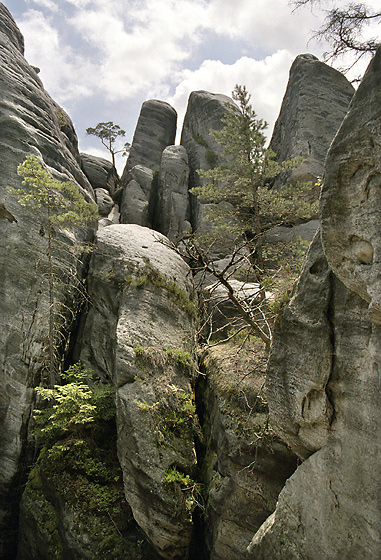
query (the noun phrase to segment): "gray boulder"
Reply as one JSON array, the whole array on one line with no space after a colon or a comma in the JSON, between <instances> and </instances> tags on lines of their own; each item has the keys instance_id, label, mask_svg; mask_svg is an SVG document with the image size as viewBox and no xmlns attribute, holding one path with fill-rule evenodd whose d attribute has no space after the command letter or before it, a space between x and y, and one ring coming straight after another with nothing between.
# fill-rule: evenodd
<instances>
[{"instance_id":1,"label":"gray boulder","mask_svg":"<svg viewBox=\"0 0 381 560\"><path fill-rule=\"evenodd\" d=\"M119 178L115 169L111 162L103 158L88 154L82 153L80 154L82 167L94 190L98 188L106 189L113 196L119 187Z\"/></svg>"},{"instance_id":2,"label":"gray boulder","mask_svg":"<svg viewBox=\"0 0 381 560\"><path fill-rule=\"evenodd\" d=\"M99 210L99 215L103 217L109 215L114 205L114 202L109 193L106 189L100 188L96 188L95 191L96 200Z\"/></svg>"},{"instance_id":3,"label":"gray boulder","mask_svg":"<svg viewBox=\"0 0 381 560\"><path fill-rule=\"evenodd\" d=\"M327 385L330 379L332 354L331 329L328 310L330 302L330 272L321 245L320 232L318 232L308 252L300 279L290 302L276 326L271 357L267 377L267 391L273 428L282 437L303 460L326 444L332 418L333 410L329 399ZM308 348L308 351L301 352L301 348Z\"/></svg>"},{"instance_id":4,"label":"gray boulder","mask_svg":"<svg viewBox=\"0 0 381 560\"><path fill-rule=\"evenodd\" d=\"M159 183L157 204L155 210L155 215L156 219L154 223L156 229L168 237L172 242L176 242L184 231L190 230L190 215L188 185L189 172L187 152L183 146L169 146L163 151L161 161L158 181Z\"/></svg>"},{"instance_id":5,"label":"gray boulder","mask_svg":"<svg viewBox=\"0 0 381 560\"><path fill-rule=\"evenodd\" d=\"M381 117L380 113L381 75L381 49L379 49L368 69L357 91L347 115L331 147L327 157L321 207L322 233L324 248L329 264L340 280L349 288L369 304L369 315L372 321L381 326L381 288L380 284L381 270L379 253L381 245L381 194Z\"/></svg>"},{"instance_id":6,"label":"gray boulder","mask_svg":"<svg viewBox=\"0 0 381 560\"><path fill-rule=\"evenodd\" d=\"M292 183L310 181L323 176L325 158L328 149L347 111L355 90L346 77L333 68L321 62L314 56L310 54L298 55L292 64L287 87L269 146L276 153L278 162L301 156L303 160L302 164L287 174L281 174L276 180L273 186L278 187L288 181Z\"/></svg>"},{"instance_id":7,"label":"gray boulder","mask_svg":"<svg viewBox=\"0 0 381 560\"><path fill-rule=\"evenodd\" d=\"M11 558L17 543L16 536L17 510L22 478L30 450L28 446L29 423L34 405L33 387L39 383L45 342L48 332L46 319L49 307L46 283L44 276L47 249L46 238L40 235L42 213L20 206L15 196L7 192L7 185L21 186L21 179L17 174L17 167L28 155L33 154L42 159L48 171L58 179L75 181L79 189L88 200L94 201L93 189L79 166L79 152L75 153L74 130L72 124L44 89L36 72L23 57L23 42L21 34L5 6L0 3L0 46L2 55L0 61L0 147L1 169L0 203L14 220L0 219L0 231L2 247L0 254L0 298L1 302L0 325L0 539L0 555ZM61 231L61 241L71 244L82 239L84 232L75 239ZM69 295L62 292L62 297Z\"/></svg>"},{"instance_id":8,"label":"gray boulder","mask_svg":"<svg viewBox=\"0 0 381 560\"><path fill-rule=\"evenodd\" d=\"M192 357L194 307L191 300L192 290L188 267L178 254L166 246L164 236L137 225L120 224L107 227L99 231L89 273L89 294L93 305L90 310L83 331L81 359L103 378L111 378L117 389L116 403L117 407L118 453L123 473L126 499L132 509L134 517L162 557L168 559L187 558L192 531L191 513L193 506L192 495L182 491L181 481L167 479L171 469L186 476L185 485L195 476L195 457L193 430L195 421L193 399L193 366Z\"/></svg>"},{"instance_id":9,"label":"gray boulder","mask_svg":"<svg viewBox=\"0 0 381 560\"><path fill-rule=\"evenodd\" d=\"M376 325L370 323L367 317L367 304L342 284L329 269L317 238L314 243L315 258L309 260L302 274L297 293L277 330L268 379L268 394L271 419L284 440L303 457L318 448L296 471L286 484L279 497L275 511L260 528L249 547L250 557L256 560L276 560L305 558L334 560L340 557L361 558L377 558L380 552L379 533L379 511L377 465L377 450L379 443L379 401L376 376L380 363L380 332ZM324 331L321 317L315 326L311 312L305 314L304 308L311 309L311 296L316 305L326 306ZM319 300L313 297L313 293L320 294Z\"/></svg>"},{"instance_id":10,"label":"gray boulder","mask_svg":"<svg viewBox=\"0 0 381 560\"><path fill-rule=\"evenodd\" d=\"M253 528L259 528L268 515L275 507L278 495L286 480L296 468L296 456L277 438L268 422L268 411L265 392L265 358L258 347L241 348L239 344L227 344L209 349L202 366L206 374L199 382L198 392L203 414L203 441L207 443L200 466L206 491L204 521L204 528L208 557L212 560L243 560L247 558L246 549L252 537Z\"/></svg>"}]
</instances>

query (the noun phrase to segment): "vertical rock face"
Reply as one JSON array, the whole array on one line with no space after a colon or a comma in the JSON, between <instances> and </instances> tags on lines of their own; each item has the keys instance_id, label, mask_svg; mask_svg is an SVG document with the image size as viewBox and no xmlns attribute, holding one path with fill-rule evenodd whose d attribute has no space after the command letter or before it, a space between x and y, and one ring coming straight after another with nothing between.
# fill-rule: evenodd
<instances>
[{"instance_id":1,"label":"vertical rock face","mask_svg":"<svg viewBox=\"0 0 381 560\"><path fill-rule=\"evenodd\" d=\"M332 333L329 317L329 310L331 295L331 273L321 246L319 231L309 249L301 276L291 301L285 310L275 329L272 354L268 369L267 388L273 426L282 437L300 457L305 458L322 447L327 441L332 415L332 408L327 392L327 386L331 374L333 346L331 341ZM309 348L308 352L301 352L301 348Z\"/></svg>"},{"instance_id":2,"label":"vertical rock face","mask_svg":"<svg viewBox=\"0 0 381 560\"><path fill-rule=\"evenodd\" d=\"M321 214L322 224L322 237L326 256L331 267L340 280L349 288L369 304L369 315L372 321L381 326L381 204L381 110L380 106L381 84L381 52L380 48L370 65L362 82L359 87L350 110L341 127L340 131L332 145L327 158L325 172L326 176L322 196Z\"/></svg>"},{"instance_id":3,"label":"vertical rock face","mask_svg":"<svg viewBox=\"0 0 381 560\"><path fill-rule=\"evenodd\" d=\"M187 558L192 530L191 513L193 507L191 494L183 493L179 479L167 480L170 470L180 473L190 481L195 475L195 453L192 433L194 420L192 358L188 350L192 350L194 306L190 299L192 288L188 275L188 266L176 253L158 241L166 238L150 230L136 225L120 225L105 227L98 233L96 250L92 259L89 276L89 291L93 305L89 312L84 330L81 359L100 375L112 379L117 389L118 455L123 472L126 498L133 511L134 517L164 559Z\"/></svg>"},{"instance_id":4,"label":"vertical rock face","mask_svg":"<svg viewBox=\"0 0 381 560\"><path fill-rule=\"evenodd\" d=\"M224 95L211 93L204 91L195 91L190 94L187 110L184 120L181 139L181 145L185 147L188 155L190 171L190 177L189 181L191 187L199 186L201 181L197 171L199 169L209 169L216 163L218 156L221 156L221 146L218 144L210 133L211 129L220 130L223 126L222 118L225 116L227 109L227 104L234 104L231 98ZM202 206L194 198L192 206L192 225L195 230L200 227L203 215Z\"/></svg>"},{"instance_id":5,"label":"vertical rock face","mask_svg":"<svg viewBox=\"0 0 381 560\"><path fill-rule=\"evenodd\" d=\"M154 227L168 237L171 241L176 242L184 231L190 229L190 216L188 186L189 170L187 152L183 146L169 146L163 151L161 161L159 173L159 187L157 204L155 210L156 218Z\"/></svg>"},{"instance_id":6,"label":"vertical rock face","mask_svg":"<svg viewBox=\"0 0 381 560\"><path fill-rule=\"evenodd\" d=\"M135 165L141 165L154 170L159 168L162 152L168 146L174 144L176 132L177 113L174 108L167 103L157 100L150 100L143 103L126 165L123 173L122 182L125 186L128 173Z\"/></svg>"},{"instance_id":7,"label":"vertical rock face","mask_svg":"<svg viewBox=\"0 0 381 560\"><path fill-rule=\"evenodd\" d=\"M380 554L380 527L378 466L380 422L379 411L379 372L381 364L381 332L379 322L377 293L380 287L379 260L379 218L381 173L379 164L381 129L380 95L381 91L381 57L378 51L352 101L348 114L336 136L326 160L324 192L321 203L323 252L319 237L315 239L295 294L279 326L269 373L269 394L270 414L283 437L302 457L316 450L296 471L286 484L279 497L277 508L256 534L250 546L251 558L262 559L377 558ZM318 296L316 303L324 312L312 311L310 298L314 293ZM299 332L298 344L304 358L295 360L296 338ZM283 350L286 346L290 349L291 361ZM285 419L278 411L283 409Z\"/></svg>"},{"instance_id":8,"label":"vertical rock face","mask_svg":"<svg viewBox=\"0 0 381 560\"><path fill-rule=\"evenodd\" d=\"M301 156L303 160L302 164L286 176L280 176L275 182L275 186L281 185L285 180L294 182L314 180L323 175L324 163L327 151L345 115L354 92L354 88L340 72L321 62L314 55L304 54L296 58L290 70L289 80L278 119L275 124L271 141L269 146L277 155L277 160L282 161Z\"/></svg>"},{"instance_id":9,"label":"vertical rock face","mask_svg":"<svg viewBox=\"0 0 381 560\"><path fill-rule=\"evenodd\" d=\"M49 305L44 278L44 265L46 257L46 239L39 234L41 223L41 214L19 205L15 197L7 192L7 185L21 185L21 178L17 176L17 166L31 153L43 159L49 171L58 179L75 181L88 200L93 200L93 190L78 164L79 154L74 152L76 139L72 124L45 91L35 71L23 58L23 40L21 34L4 5L0 4L0 137L1 181L0 201L4 208L0 217L0 232L2 247L0 251L0 424L0 557L11 557L17 542L13 532L17 523L17 502L22 480L22 466L27 448L28 425L33 401L33 388L39 380L44 341L48 332L45 319ZM7 212L17 220L12 222L5 218ZM71 242L63 235L63 241Z\"/></svg>"}]
</instances>

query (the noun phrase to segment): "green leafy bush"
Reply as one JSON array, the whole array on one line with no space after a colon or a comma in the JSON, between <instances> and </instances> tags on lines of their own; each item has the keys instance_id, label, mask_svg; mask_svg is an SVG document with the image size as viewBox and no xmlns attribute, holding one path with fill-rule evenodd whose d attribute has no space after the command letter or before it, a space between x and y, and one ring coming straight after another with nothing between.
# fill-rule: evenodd
<instances>
[{"instance_id":1,"label":"green leafy bush","mask_svg":"<svg viewBox=\"0 0 381 560\"><path fill-rule=\"evenodd\" d=\"M48 402L52 406L34 410L34 415L39 433L43 440L48 442L70 434L81 435L88 426L93 423L95 419L109 420L115 415L114 394L113 387L109 384L103 384L93 379L91 375L79 361L61 374L62 380L66 383L62 385L56 385L52 388L37 387L35 391L43 400Z\"/></svg>"}]
</instances>

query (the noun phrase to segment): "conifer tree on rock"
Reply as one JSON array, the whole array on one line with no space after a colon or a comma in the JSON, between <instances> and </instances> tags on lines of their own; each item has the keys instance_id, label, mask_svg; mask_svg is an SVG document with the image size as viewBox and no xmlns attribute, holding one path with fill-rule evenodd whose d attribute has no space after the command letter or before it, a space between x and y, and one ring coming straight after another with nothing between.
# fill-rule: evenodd
<instances>
[{"instance_id":1,"label":"conifer tree on rock","mask_svg":"<svg viewBox=\"0 0 381 560\"><path fill-rule=\"evenodd\" d=\"M65 342L66 325L68 315L74 318L75 310L61 302L57 301L57 289L59 285L64 285L72 291L75 299L82 298L84 294L84 288L77 274L77 266L85 247L74 242L71 246L66 242L59 239L59 230L70 229L86 226L90 222L98 217L98 210L96 205L86 201L76 184L70 181L62 182L55 179L45 170L36 156L30 154L17 168L18 175L24 178L20 187L8 187L9 191L16 195L20 204L33 210L43 209L43 220L40 226L40 236L46 238L47 248L47 266L44 275L47 280L49 301L48 314L49 318L48 355L44 368L52 385L58 370L59 354Z\"/></svg>"}]
</instances>

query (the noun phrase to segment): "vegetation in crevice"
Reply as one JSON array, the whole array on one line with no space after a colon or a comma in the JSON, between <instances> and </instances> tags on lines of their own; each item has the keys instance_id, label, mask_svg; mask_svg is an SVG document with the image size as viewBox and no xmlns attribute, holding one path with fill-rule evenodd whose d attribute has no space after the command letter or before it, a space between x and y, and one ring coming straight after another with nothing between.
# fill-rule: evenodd
<instances>
[{"instance_id":1,"label":"vegetation in crevice","mask_svg":"<svg viewBox=\"0 0 381 560\"><path fill-rule=\"evenodd\" d=\"M32 488L42 479L41 491L48 508L53 507L56 516L64 519L71 511L78 527L78 534L70 537L82 541L85 534L91 535L91 548L95 558L108 558L118 560L122 557L140 560L156 557L133 519L132 513L125 499L122 475L116 451L116 436L114 390L112 386L101 382L89 374L81 364L74 364L63 376L64 384L50 389L36 388L39 397L52 406L41 406L35 413L38 441L44 444L36 465L30 474L28 487Z\"/></svg>"}]
</instances>

